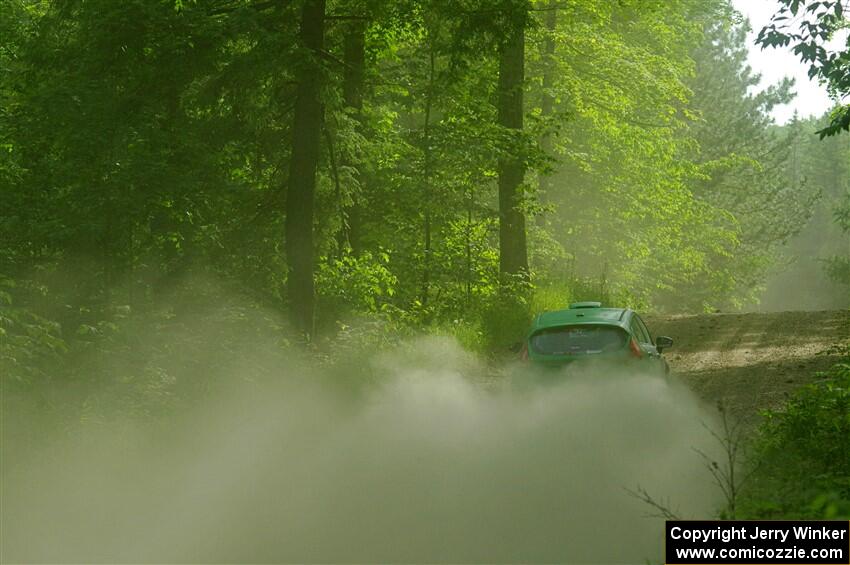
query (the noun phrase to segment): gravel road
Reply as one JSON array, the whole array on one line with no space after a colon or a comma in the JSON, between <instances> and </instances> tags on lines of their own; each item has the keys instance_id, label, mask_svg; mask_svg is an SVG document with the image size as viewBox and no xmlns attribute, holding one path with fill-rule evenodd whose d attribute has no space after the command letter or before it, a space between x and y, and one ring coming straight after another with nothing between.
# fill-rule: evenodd
<instances>
[{"instance_id":1,"label":"gravel road","mask_svg":"<svg viewBox=\"0 0 850 565\"><path fill-rule=\"evenodd\" d=\"M722 401L731 413L749 422L756 421L759 411L765 408L777 408L797 388L816 379L816 372L828 369L838 358L838 347L850 340L850 310L837 311L795 311L771 313L711 314L659 317L648 317L647 322L654 335L668 335L674 338L674 347L664 352L673 371L707 402Z\"/></svg>"}]
</instances>

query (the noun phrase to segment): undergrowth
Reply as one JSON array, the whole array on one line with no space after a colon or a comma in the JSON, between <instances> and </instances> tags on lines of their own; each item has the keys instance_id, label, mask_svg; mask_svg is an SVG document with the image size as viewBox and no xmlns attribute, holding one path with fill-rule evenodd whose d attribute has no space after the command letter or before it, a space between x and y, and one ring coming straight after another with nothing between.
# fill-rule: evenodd
<instances>
[{"instance_id":1,"label":"undergrowth","mask_svg":"<svg viewBox=\"0 0 850 565\"><path fill-rule=\"evenodd\" d=\"M764 412L765 420L759 430L753 446L754 461L758 462L740 503L741 518L756 519L850 519L850 347L845 346L842 351L842 359L829 370L819 374L815 382L800 389L782 409Z\"/></svg>"}]
</instances>

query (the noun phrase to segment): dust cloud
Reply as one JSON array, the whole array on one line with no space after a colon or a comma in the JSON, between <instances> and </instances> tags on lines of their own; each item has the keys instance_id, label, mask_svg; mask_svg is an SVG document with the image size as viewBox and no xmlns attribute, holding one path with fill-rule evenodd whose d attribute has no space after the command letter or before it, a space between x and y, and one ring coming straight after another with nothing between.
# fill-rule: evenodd
<instances>
[{"instance_id":1,"label":"dust cloud","mask_svg":"<svg viewBox=\"0 0 850 565\"><path fill-rule=\"evenodd\" d=\"M2 562L568 562L633 563L662 559L663 521L647 516L652 509L625 491L640 486L684 517L711 518L719 499L695 447L712 454L717 449L703 425L712 418L685 388L660 378L619 374L597 367L534 380L527 365L502 369L502 377L447 338L425 337L351 363L350 372L369 375L368 386L339 386L346 369L319 370L292 355L276 361L273 379L252 379L257 364L233 362L215 369L240 377L222 391L156 426L117 424L44 431L51 440L37 450L4 449L2 489Z\"/></svg>"}]
</instances>

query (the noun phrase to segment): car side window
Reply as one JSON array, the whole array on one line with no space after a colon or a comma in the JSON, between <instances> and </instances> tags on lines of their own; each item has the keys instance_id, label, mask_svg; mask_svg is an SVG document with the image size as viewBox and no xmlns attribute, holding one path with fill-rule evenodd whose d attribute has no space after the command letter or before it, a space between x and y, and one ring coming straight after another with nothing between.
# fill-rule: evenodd
<instances>
[{"instance_id":1,"label":"car side window","mask_svg":"<svg viewBox=\"0 0 850 565\"><path fill-rule=\"evenodd\" d=\"M637 320L637 316L633 316L631 320L630 325L631 332L635 339L640 343L645 343L645 338L643 333Z\"/></svg>"},{"instance_id":2,"label":"car side window","mask_svg":"<svg viewBox=\"0 0 850 565\"><path fill-rule=\"evenodd\" d=\"M642 337L642 343L653 344L653 341L651 335L642 319L636 314L633 319L637 324L640 330L640 334Z\"/></svg>"}]
</instances>

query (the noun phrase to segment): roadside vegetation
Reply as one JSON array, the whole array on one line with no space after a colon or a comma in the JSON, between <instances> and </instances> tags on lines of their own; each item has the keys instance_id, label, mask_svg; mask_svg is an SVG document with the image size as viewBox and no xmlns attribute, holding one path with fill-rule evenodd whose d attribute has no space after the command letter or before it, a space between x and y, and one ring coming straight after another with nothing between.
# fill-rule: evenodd
<instances>
[{"instance_id":1,"label":"roadside vegetation","mask_svg":"<svg viewBox=\"0 0 850 565\"><path fill-rule=\"evenodd\" d=\"M782 409L767 412L753 442L747 470L751 474L743 490L739 506L738 517L749 519L850 519L850 352L845 348L843 360L826 372L819 374L816 381L799 389Z\"/></svg>"}]
</instances>

